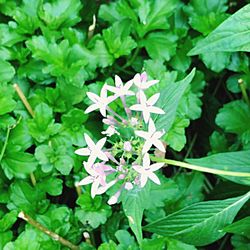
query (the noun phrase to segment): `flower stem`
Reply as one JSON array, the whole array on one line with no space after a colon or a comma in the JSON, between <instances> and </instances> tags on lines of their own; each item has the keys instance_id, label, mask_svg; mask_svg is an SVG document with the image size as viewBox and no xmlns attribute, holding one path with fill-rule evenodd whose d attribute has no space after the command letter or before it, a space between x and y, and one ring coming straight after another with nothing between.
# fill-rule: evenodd
<instances>
[{"instance_id":1,"label":"flower stem","mask_svg":"<svg viewBox=\"0 0 250 250\"><path fill-rule=\"evenodd\" d=\"M241 177L250 177L250 173L244 172L239 172L229 171L204 167L183 162L174 160L168 159L159 158L154 156L151 156L151 160L157 162L162 162L170 165L177 166L185 168L203 172L215 174L220 175L234 176Z\"/></svg>"},{"instance_id":2,"label":"flower stem","mask_svg":"<svg viewBox=\"0 0 250 250\"><path fill-rule=\"evenodd\" d=\"M246 105L250 105L249 97L248 96L245 85L243 79L239 79L238 82L239 86L241 90L244 101L248 104Z\"/></svg>"},{"instance_id":3,"label":"flower stem","mask_svg":"<svg viewBox=\"0 0 250 250\"><path fill-rule=\"evenodd\" d=\"M122 65L122 69L126 69L128 67L133 63L140 51L140 48L138 47L137 46L134 52L134 53L130 59L131 60L128 60L126 64L123 66Z\"/></svg>"},{"instance_id":4,"label":"flower stem","mask_svg":"<svg viewBox=\"0 0 250 250\"><path fill-rule=\"evenodd\" d=\"M124 96L120 96L120 98L124 107L124 109L128 118L129 120L131 116L131 111L127 106L126 101Z\"/></svg>"},{"instance_id":5,"label":"flower stem","mask_svg":"<svg viewBox=\"0 0 250 250\"><path fill-rule=\"evenodd\" d=\"M31 115L33 119L35 114L31 106L27 100L23 92L19 86L19 85L15 83L13 86L22 102L28 111L30 115ZM36 184L36 179L34 174L32 173L30 173L30 178L33 185L34 187Z\"/></svg>"},{"instance_id":6,"label":"flower stem","mask_svg":"<svg viewBox=\"0 0 250 250\"><path fill-rule=\"evenodd\" d=\"M65 239L57 234L51 231L42 225L38 222L36 221L28 215L22 211L21 211L18 216L20 218L26 221L37 229L41 231L49 236L56 241L58 241L63 245L73 250L79 250L80 248L69 241Z\"/></svg>"},{"instance_id":7,"label":"flower stem","mask_svg":"<svg viewBox=\"0 0 250 250\"><path fill-rule=\"evenodd\" d=\"M108 106L107 110L115 116L120 119L123 123L127 124L127 121L123 118L110 108Z\"/></svg>"},{"instance_id":8,"label":"flower stem","mask_svg":"<svg viewBox=\"0 0 250 250\"><path fill-rule=\"evenodd\" d=\"M23 92L19 86L18 84L14 84L13 86L21 100L31 116L34 118L34 112L26 98Z\"/></svg>"},{"instance_id":9,"label":"flower stem","mask_svg":"<svg viewBox=\"0 0 250 250\"><path fill-rule=\"evenodd\" d=\"M7 130L5 139L4 144L1 151L0 158L0 164L1 162L3 157L7 146L10 133L11 127L8 127Z\"/></svg>"}]
</instances>

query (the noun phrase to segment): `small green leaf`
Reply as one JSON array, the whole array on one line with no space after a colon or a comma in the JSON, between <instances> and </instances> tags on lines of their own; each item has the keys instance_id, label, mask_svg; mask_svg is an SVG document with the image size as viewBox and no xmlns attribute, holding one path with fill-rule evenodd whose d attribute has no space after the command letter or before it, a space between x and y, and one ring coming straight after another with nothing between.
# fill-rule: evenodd
<instances>
[{"instance_id":1,"label":"small green leaf","mask_svg":"<svg viewBox=\"0 0 250 250\"><path fill-rule=\"evenodd\" d=\"M1 59L0 60L0 83L8 82L12 80L15 74L15 70L13 66L8 62Z\"/></svg>"},{"instance_id":2,"label":"small green leaf","mask_svg":"<svg viewBox=\"0 0 250 250\"><path fill-rule=\"evenodd\" d=\"M222 230L225 226L231 224L233 220L236 215L241 208L248 200L250 196L250 192L246 194L246 195L234 198L223 200L210 201L202 202L192 205L172 214L171 214L164 218L148 225L144 227L145 230L156 233L160 235L166 236L170 236L180 240L188 244L192 244L196 246L203 246L211 243L219 239L225 235L225 234Z\"/></svg>"},{"instance_id":3,"label":"small green leaf","mask_svg":"<svg viewBox=\"0 0 250 250\"><path fill-rule=\"evenodd\" d=\"M5 231L10 230L13 225L16 222L18 213L16 210L12 210L14 211L11 211L3 216L0 220L0 235Z\"/></svg>"}]
</instances>

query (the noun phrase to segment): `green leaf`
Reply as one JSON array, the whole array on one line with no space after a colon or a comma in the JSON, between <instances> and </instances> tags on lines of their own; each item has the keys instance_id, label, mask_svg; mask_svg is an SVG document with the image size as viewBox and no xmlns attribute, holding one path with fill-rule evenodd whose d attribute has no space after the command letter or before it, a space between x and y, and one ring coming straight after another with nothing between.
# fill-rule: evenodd
<instances>
[{"instance_id":1,"label":"green leaf","mask_svg":"<svg viewBox=\"0 0 250 250\"><path fill-rule=\"evenodd\" d=\"M223 237L225 233L222 230L225 226L231 224L233 220L236 215L241 208L248 200L250 196L250 192L246 194L246 195L234 198L223 200L210 201L202 202L192 205L172 214L171 214L164 218L148 225L144 227L145 230L156 233L160 235L173 237L179 239L185 243L190 244L197 246L203 246L211 243Z\"/></svg>"},{"instance_id":2,"label":"green leaf","mask_svg":"<svg viewBox=\"0 0 250 250\"><path fill-rule=\"evenodd\" d=\"M53 170L54 168L58 170L61 174L65 175L69 174L73 166L73 160L67 153L67 147L64 146L66 145L60 145L58 146L53 144L47 145L40 145L36 148L35 152L35 156L41 166L43 173L47 173Z\"/></svg>"},{"instance_id":3,"label":"green leaf","mask_svg":"<svg viewBox=\"0 0 250 250\"><path fill-rule=\"evenodd\" d=\"M186 159L186 161L192 164L217 170L220 170L231 171L233 176L233 172L239 172L246 173L246 174L250 173L250 157L249 159L250 150L246 151L230 152L216 154L201 158L195 159ZM250 177L236 177L223 175L224 178L228 179L237 183L248 185L250 185Z\"/></svg>"},{"instance_id":4,"label":"green leaf","mask_svg":"<svg viewBox=\"0 0 250 250\"><path fill-rule=\"evenodd\" d=\"M134 189L122 194L122 203L124 212L128 219L130 227L134 233L139 244L141 244L142 240L142 229L141 225L144 209L149 205L147 204L149 201L150 193L148 189L150 188L150 187L149 183L147 186L143 188L135 187Z\"/></svg>"},{"instance_id":5,"label":"green leaf","mask_svg":"<svg viewBox=\"0 0 250 250\"><path fill-rule=\"evenodd\" d=\"M54 135L59 132L61 125L57 123L55 124L54 122L52 109L46 104L44 103L40 103L42 104L37 105L35 109L35 114L34 119L29 120L28 123L29 131L32 137L40 143L46 140L48 140L51 135Z\"/></svg>"},{"instance_id":6,"label":"green leaf","mask_svg":"<svg viewBox=\"0 0 250 250\"><path fill-rule=\"evenodd\" d=\"M18 152L6 151L4 157L2 160L1 165L4 171L4 172L8 179L12 179L13 177L24 178L35 170L38 164L33 155L28 153L22 152Z\"/></svg>"},{"instance_id":7,"label":"green leaf","mask_svg":"<svg viewBox=\"0 0 250 250\"><path fill-rule=\"evenodd\" d=\"M228 15L224 13L227 9L227 0L192 0L186 9L186 10L189 15L189 22L192 28L200 32L204 35L208 34L217 27L220 23L226 19Z\"/></svg>"},{"instance_id":8,"label":"green leaf","mask_svg":"<svg viewBox=\"0 0 250 250\"><path fill-rule=\"evenodd\" d=\"M47 192L48 194L53 196L57 196L62 194L63 185L63 181L61 179L51 176L50 177L44 178L41 182L37 183L38 188L42 190L43 192Z\"/></svg>"},{"instance_id":9,"label":"green leaf","mask_svg":"<svg viewBox=\"0 0 250 250\"><path fill-rule=\"evenodd\" d=\"M12 231L8 231L6 232L0 232L0 249L8 249L3 247L5 246L5 245L12 240L13 236L13 235Z\"/></svg>"},{"instance_id":10,"label":"green leaf","mask_svg":"<svg viewBox=\"0 0 250 250\"><path fill-rule=\"evenodd\" d=\"M250 121L250 113L248 105L243 101L241 100L237 100L226 104L219 110L219 112L216 117L216 124L225 130L226 132L233 133L240 135L250 129L249 127Z\"/></svg>"},{"instance_id":11,"label":"green leaf","mask_svg":"<svg viewBox=\"0 0 250 250\"><path fill-rule=\"evenodd\" d=\"M1 84L0 82L0 115L3 115L7 113L12 111L16 106L16 102L13 99L13 91L10 87L10 86L6 84ZM1 65L1 61L0 63ZM1 67L0 70L1 71ZM0 76L1 78L1 75ZM0 73L1 74L1 72Z\"/></svg>"},{"instance_id":12,"label":"green leaf","mask_svg":"<svg viewBox=\"0 0 250 250\"><path fill-rule=\"evenodd\" d=\"M248 239L250 236L250 216L249 216L237 221L230 225L226 226L223 230L225 232L231 233L247 237Z\"/></svg>"},{"instance_id":13,"label":"green leaf","mask_svg":"<svg viewBox=\"0 0 250 250\"><path fill-rule=\"evenodd\" d=\"M0 83L7 82L11 81L13 78L15 74L15 70L13 66L8 62L1 59L0 60Z\"/></svg>"},{"instance_id":14,"label":"green leaf","mask_svg":"<svg viewBox=\"0 0 250 250\"><path fill-rule=\"evenodd\" d=\"M130 22L127 20L122 20L124 21L117 22L113 24L110 28L103 30L103 38L109 51L114 57L115 58L119 58L120 56L129 55L134 48L136 47L136 42L131 38L133 37L129 36L130 31L129 26L130 28Z\"/></svg>"},{"instance_id":15,"label":"green leaf","mask_svg":"<svg viewBox=\"0 0 250 250\"><path fill-rule=\"evenodd\" d=\"M117 244L116 246L115 242L111 241L104 243L99 246L98 249L99 250L117 250Z\"/></svg>"},{"instance_id":16,"label":"green leaf","mask_svg":"<svg viewBox=\"0 0 250 250\"><path fill-rule=\"evenodd\" d=\"M49 28L53 30L53 29L56 30L63 27L69 27L74 25L80 21L81 19L79 15L79 11L81 10L82 6L81 1L77 0L56 0L51 3L49 2L44 3L42 7L39 12L39 16L45 23Z\"/></svg>"},{"instance_id":17,"label":"green leaf","mask_svg":"<svg viewBox=\"0 0 250 250\"><path fill-rule=\"evenodd\" d=\"M102 197L100 196L96 196L93 200L89 194L90 193L86 192L80 196L77 201L77 204L80 205L81 209L77 209L75 214L78 219L85 225L89 225L93 228L97 228L100 224L104 224L107 220L107 219L111 214L111 207L102 201Z\"/></svg>"},{"instance_id":18,"label":"green leaf","mask_svg":"<svg viewBox=\"0 0 250 250\"><path fill-rule=\"evenodd\" d=\"M176 35L172 33L162 32L153 32L155 33L151 33L141 42L141 46L145 46L146 49L149 55L152 59L162 59L168 61L169 61L171 57L175 54L177 44L176 43L177 39Z\"/></svg>"},{"instance_id":19,"label":"green leaf","mask_svg":"<svg viewBox=\"0 0 250 250\"><path fill-rule=\"evenodd\" d=\"M0 235L5 231L10 230L13 225L16 222L18 213L16 213L18 212L14 210L12 211L11 211L3 216L0 220Z\"/></svg>"},{"instance_id":20,"label":"green leaf","mask_svg":"<svg viewBox=\"0 0 250 250\"><path fill-rule=\"evenodd\" d=\"M238 235L233 235L231 238L231 243L234 248L234 250L245 250L250 248L250 240L248 238Z\"/></svg>"},{"instance_id":21,"label":"green leaf","mask_svg":"<svg viewBox=\"0 0 250 250\"><path fill-rule=\"evenodd\" d=\"M170 250L196 250L197 248L191 245L186 244L182 242L171 238L167 238L166 240L167 244L167 249Z\"/></svg>"},{"instance_id":22,"label":"green leaf","mask_svg":"<svg viewBox=\"0 0 250 250\"><path fill-rule=\"evenodd\" d=\"M250 42L249 29L248 25L241 25L246 23L250 17L249 12L250 14L250 5L248 4L231 16L221 24L211 33L204 39L198 42L196 46L189 52L189 55L195 55L208 52L225 52L246 51L250 51Z\"/></svg>"},{"instance_id":23,"label":"green leaf","mask_svg":"<svg viewBox=\"0 0 250 250\"><path fill-rule=\"evenodd\" d=\"M186 89L192 80L194 76L195 72L194 68L189 75L187 77L180 81L173 84L169 84L162 90L160 98L158 102L157 101L157 106L161 107L165 112L165 115L156 115L154 118L155 123L158 130L164 129L166 133L167 132L168 132L172 125L174 121L176 116L176 112L179 102L181 99Z\"/></svg>"}]
</instances>

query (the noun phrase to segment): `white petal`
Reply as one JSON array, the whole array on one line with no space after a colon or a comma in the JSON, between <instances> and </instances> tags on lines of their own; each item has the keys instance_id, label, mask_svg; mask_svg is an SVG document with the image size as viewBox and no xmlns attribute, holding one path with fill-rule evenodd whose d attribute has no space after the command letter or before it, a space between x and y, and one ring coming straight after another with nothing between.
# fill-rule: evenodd
<instances>
[{"instance_id":1,"label":"white petal","mask_svg":"<svg viewBox=\"0 0 250 250\"><path fill-rule=\"evenodd\" d=\"M148 153L145 153L144 157L143 158L143 167L145 168L150 166L150 157Z\"/></svg>"},{"instance_id":2,"label":"white petal","mask_svg":"<svg viewBox=\"0 0 250 250\"><path fill-rule=\"evenodd\" d=\"M162 108L152 106L150 108L149 106L149 111L152 113L161 114L165 114L164 110L160 109Z\"/></svg>"},{"instance_id":3,"label":"white petal","mask_svg":"<svg viewBox=\"0 0 250 250\"><path fill-rule=\"evenodd\" d=\"M148 109L144 109L146 110L143 110L143 116L145 123L149 123L148 122L150 118L150 111L149 113Z\"/></svg>"},{"instance_id":4,"label":"white petal","mask_svg":"<svg viewBox=\"0 0 250 250\"><path fill-rule=\"evenodd\" d=\"M140 91L138 94L140 101L140 103L145 104L147 103L147 99L146 96L143 91Z\"/></svg>"},{"instance_id":5,"label":"white petal","mask_svg":"<svg viewBox=\"0 0 250 250\"><path fill-rule=\"evenodd\" d=\"M115 85L118 87L124 86L123 85L121 78L117 75L115 75Z\"/></svg>"},{"instance_id":6,"label":"white petal","mask_svg":"<svg viewBox=\"0 0 250 250\"><path fill-rule=\"evenodd\" d=\"M151 147L152 146L152 142L149 140L151 139L147 140L144 144L142 151L143 154L147 153Z\"/></svg>"},{"instance_id":7,"label":"white petal","mask_svg":"<svg viewBox=\"0 0 250 250\"><path fill-rule=\"evenodd\" d=\"M93 141L87 133L84 133L84 137L87 144L90 149L90 150L94 148L95 147L95 143Z\"/></svg>"},{"instance_id":8,"label":"white petal","mask_svg":"<svg viewBox=\"0 0 250 250\"><path fill-rule=\"evenodd\" d=\"M165 164L166 163L155 163L150 166L150 171L156 171L163 167Z\"/></svg>"},{"instance_id":9,"label":"white petal","mask_svg":"<svg viewBox=\"0 0 250 250\"><path fill-rule=\"evenodd\" d=\"M129 108L132 110L139 111L143 111L144 110L144 106L143 106L140 104L137 104L133 105Z\"/></svg>"},{"instance_id":10,"label":"white petal","mask_svg":"<svg viewBox=\"0 0 250 250\"><path fill-rule=\"evenodd\" d=\"M160 151L165 152L166 152L166 150L163 143L159 140L153 140L153 142L152 142L154 146L160 150Z\"/></svg>"},{"instance_id":11,"label":"white petal","mask_svg":"<svg viewBox=\"0 0 250 250\"><path fill-rule=\"evenodd\" d=\"M102 99L107 97L107 84L105 83L102 88L101 91L100 96Z\"/></svg>"},{"instance_id":12,"label":"white petal","mask_svg":"<svg viewBox=\"0 0 250 250\"><path fill-rule=\"evenodd\" d=\"M155 94L148 99L147 102L148 105L152 106L156 103L160 96L160 93L157 93Z\"/></svg>"},{"instance_id":13,"label":"white petal","mask_svg":"<svg viewBox=\"0 0 250 250\"><path fill-rule=\"evenodd\" d=\"M107 138L105 137L101 139L97 142L96 146L98 149L102 149L102 148L106 142Z\"/></svg>"},{"instance_id":14,"label":"white petal","mask_svg":"<svg viewBox=\"0 0 250 250\"><path fill-rule=\"evenodd\" d=\"M141 82L141 78L139 73L138 73L134 76L133 80L134 84L139 88L140 88Z\"/></svg>"},{"instance_id":15,"label":"white petal","mask_svg":"<svg viewBox=\"0 0 250 250\"><path fill-rule=\"evenodd\" d=\"M135 133L136 135L145 139L146 139L150 138L150 134L148 132L142 131L135 131Z\"/></svg>"},{"instance_id":16,"label":"white petal","mask_svg":"<svg viewBox=\"0 0 250 250\"><path fill-rule=\"evenodd\" d=\"M151 119L150 118L149 123L148 131L152 134L156 131L156 128L153 120Z\"/></svg>"},{"instance_id":17,"label":"white petal","mask_svg":"<svg viewBox=\"0 0 250 250\"><path fill-rule=\"evenodd\" d=\"M150 172L148 175L149 180L150 179L155 183L159 185L160 185L160 180L159 179L154 173Z\"/></svg>"},{"instance_id":18,"label":"white petal","mask_svg":"<svg viewBox=\"0 0 250 250\"><path fill-rule=\"evenodd\" d=\"M89 113L100 108L100 105L95 103L95 104L90 105L85 111L85 114Z\"/></svg>"},{"instance_id":19,"label":"white petal","mask_svg":"<svg viewBox=\"0 0 250 250\"><path fill-rule=\"evenodd\" d=\"M100 97L94 93L90 92L87 92L87 95L89 99L95 103L99 101Z\"/></svg>"},{"instance_id":20,"label":"white petal","mask_svg":"<svg viewBox=\"0 0 250 250\"><path fill-rule=\"evenodd\" d=\"M91 197L94 198L97 193L99 185L99 183L98 179L95 179L91 187Z\"/></svg>"},{"instance_id":21,"label":"white petal","mask_svg":"<svg viewBox=\"0 0 250 250\"><path fill-rule=\"evenodd\" d=\"M87 148L82 148L75 150L75 153L82 156L86 156L90 155L90 150Z\"/></svg>"},{"instance_id":22,"label":"white petal","mask_svg":"<svg viewBox=\"0 0 250 250\"><path fill-rule=\"evenodd\" d=\"M88 160L87 164L91 166L93 165L97 157L95 153L92 151L88 159Z\"/></svg>"},{"instance_id":23,"label":"white petal","mask_svg":"<svg viewBox=\"0 0 250 250\"><path fill-rule=\"evenodd\" d=\"M88 176L86 177L79 182L78 185L78 186L85 185L92 183L94 180L95 179L91 176Z\"/></svg>"},{"instance_id":24,"label":"white petal","mask_svg":"<svg viewBox=\"0 0 250 250\"><path fill-rule=\"evenodd\" d=\"M147 89L148 88L158 83L160 81L158 80L150 80L149 82L148 80L146 87L147 85Z\"/></svg>"},{"instance_id":25,"label":"white petal","mask_svg":"<svg viewBox=\"0 0 250 250\"><path fill-rule=\"evenodd\" d=\"M141 173L143 173L142 168L142 167L138 165L134 165L133 168L136 172Z\"/></svg>"},{"instance_id":26,"label":"white petal","mask_svg":"<svg viewBox=\"0 0 250 250\"><path fill-rule=\"evenodd\" d=\"M107 89L112 92L115 93L116 93L120 90L118 88L113 86L107 85Z\"/></svg>"},{"instance_id":27,"label":"white petal","mask_svg":"<svg viewBox=\"0 0 250 250\"><path fill-rule=\"evenodd\" d=\"M129 90L133 84L133 80L128 81L125 85L124 84L125 89Z\"/></svg>"},{"instance_id":28,"label":"white petal","mask_svg":"<svg viewBox=\"0 0 250 250\"><path fill-rule=\"evenodd\" d=\"M100 106L100 112L104 118L105 116L106 118L106 107L104 104L101 108Z\"/></svg>"},{"instance_id":29,"label":"white petal","mask_svg":"<svg viewBox=\"0 0 250 250\"><path fill-rule=\"evenodd\" d=\"M141 187L144 187L146 184L148 178L147 175L143 174L145 175L141 175L140 181L141 183Z\"/></svg>"},{"instance_id":30,"label":"white petal","mask_svg":"<svg viewBox=\"0 0 250 250\"><path fill-rule=\"evenodd\" d=\"M97 152L97 157L102 160L104 161L108 161L108 158L104 152L100 151Z\"/></svg>"}]
</instances>

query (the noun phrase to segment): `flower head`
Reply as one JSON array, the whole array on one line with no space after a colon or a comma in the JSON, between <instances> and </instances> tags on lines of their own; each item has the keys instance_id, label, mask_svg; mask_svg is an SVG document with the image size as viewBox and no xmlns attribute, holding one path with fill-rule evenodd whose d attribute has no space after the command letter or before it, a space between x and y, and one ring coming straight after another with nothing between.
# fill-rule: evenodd
<instances>
[{"instance_id":1,"label":"flower head","mask_svg":"<svg viewBox=\"0 0 250 250\"><path fill-rule=\"evenodd\" d=\"M88 107L85 111L85 113L88 113L93 111L99 109L101 114L105 117L106 115L106 111L108 106L110 102L111 102L116 98L113 96L107 96L107 84L106 84L102 87L101 91L100 96L97 95L91 92L87 92L87 97L88 95L89 99L94 103Z\"/></svg>"},{"instance_id":2,"label":"flower head","mask_svg":"<svg viewBox=\"0 0 250 250\"><path fill-rule=\"evenodd\" d=\"M131 96L136 94L132 91L130 89L133 84L133 81L129 81L125 84L123 85L121 78L119 76L115 75L115 83L116 87L108 85L107 84L107 89L115 94L116 97L125 96Z\"/></svg>"},{"instance_id":3,"label":"flower head","mask_svg":"<svg viewBox=\"0 0 250 250\"><path fill-rule=\"evenodd\" d=\"M136 135L145 139L145 142L142 151L143 154L145 154L151 147L153 145L161 151L164 152L166 151L164 146L162 142L159 139L164 133L165 132L157 131L154 123L152 119L149 120L148 132L144 131L135 131L135 133Z\"/></svg>"},{"instance_id":4,"label":"flower head","mask_svg":"<svg viewBox=\"0 0 250 250\"><path fill-rule=\"evenodd\" d=\"M143 90L147 89L152 86L158 83L160 81L158 80L153 80L147 81L147 74L148 73L144 72L141 74L137 73L133 79L134 84L139 88L137 89Z\"/></svg>"},{"instance_id":5,"label":"flower head","mask_svg":"<svg viewBox=\"0 0 250 250\"><path fill-rule=\"evenodd\" d=\"M148 153L146 153L143 158L143 162L142 166L138 165L134 165L133 167L140 175L140 186L143 187L146 185L148 179L150 179L155 183L159 185L160 184L160 180L159 179L153 172L163 167L164 163L157 163L150 165L150 157Z\"/></svg>"},{"instance_id":6,"label":"flower head","mask_svg":"<svg viewBox=\"0 0 250 250\"><path fill-rule=\"evenodd\" d=\"M85 133L84 136L88 147L86 148L77 149L75 152L77 154L83 156L89 156L88 163L89 165L93 165L96 159L98 158L104 161L108 161L108 157L106 155L102 150L102 148L104 145L107 139L106 137L100 140L95 144L88 134Z\"/></svg>"}]
</instances>

